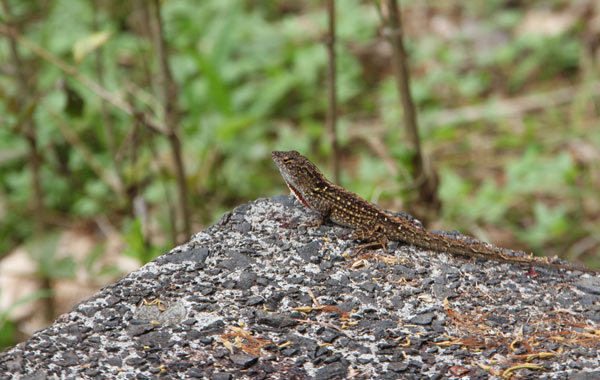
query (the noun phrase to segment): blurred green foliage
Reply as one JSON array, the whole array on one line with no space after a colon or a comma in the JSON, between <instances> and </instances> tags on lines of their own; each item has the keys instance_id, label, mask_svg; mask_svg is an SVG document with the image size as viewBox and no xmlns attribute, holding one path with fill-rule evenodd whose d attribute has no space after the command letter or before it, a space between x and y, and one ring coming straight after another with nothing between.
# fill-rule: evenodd
<instances>
[{"instance_id":1,"label":"blurred green foliage","mask_svg":"<svg viewBox=\"0 0 600 380\"><path fill-rule=\"evenodd\" d=\"M29 242L27 251L33 261L36 265L35 275L40 278L44 278L52 280L70 278L74 277L75 263L74 259L67 255L59 256L57 250L60 235L56 233L44 235L30 242Z\"/></svg>"},{"instance_id":2,"label":"blurred green foliage","mask_svg":"<svg viewBox=\"0 0 600 380\"><path fill-rule=\"evenodd\" d=\"M4 310L0 310L0 351L9 346L15 344L16 337L17 323L8 318L12 311L21 305L51 296L52 291L48 289L42 289L37 291L36 291L31 294L20 299ZM2 296L1 292L0 296Z\"/></svg>"},{"instance_id":3,"label":"blurred green foliage","mask_svg":"<svg viewBox=\"0 0 600 380\"><path fill-rule=\"evenodd\" d=\"M328 173L325 163L331 149L324 135L326 108L326 53L323 37L327 27L324 4L316 1L242 2L231 0L172 0L161 2L165 36L181 110L180 131L195 227L216 221L222 212L246 200L282 192L285 188L270 160L271 149L296 149L312 157ZM51 219L77 225L105 215L119 230L128 247L124 253L144 263L173 245L167 237L171 222L166 199L177 194L168 142L109 104L105 115L100 97L23 46L19 46L29 86L25 105L20 103L12 53L4 36L0 48L0 254L32 239L38 210L32 209L32 173L22 121L31 113L42 163L40 173L44 206ZM487 227L511 231L517 245L552 254L562 253L582 238L600 235L598 202L590 199L598 188L597 163L575 161L566 146L584 141L599 151L598 107L589 109L589 95L575 93L573 104L526 115L517 121L487 118L468 123L423 123L421 133L425 148L440 169L440 194L443 201L442 226L485 237ZM517 3L506 0L449 3L402 1L406 14L431 17L424 23L418 17L405 19L406 41L411 60L412 92L423 121L440 110L487 102L596 78L583 67L585 23L580 19L554 36L519 29L527 15L545 7L554 12L567 12L566 1ZM337 3L339 131L344 158L342 182L347 187L385 206L410 195L410 151L403 142L402 114L377 11L372 1L346 0ZM24 35L54 55L76 66L79 73L101 84L142 111L161 118L160 98L155 95L157 65L151 42L144 35L147 25L139 2L54 0L42 2L10 0L13 16L1 13L0 21L19 20ZM94 250L82 264L55 258L51 234L36 251L40 275L52 278L67 276L79 265L91 271L102 250ZM106 176L120 176L131 199L140 198L146 201L152 232L148 237L130 201L121 198L91 164L91 159ZM356 130L377 135L400 172L392 177L380 157L357 136ZM433 16L450 25L444 33L434 28ZM65 127L80 138L76 144L65 135ZM600 264L599 258L590 258L589 264Z\"/></svg>"}]
</instances>

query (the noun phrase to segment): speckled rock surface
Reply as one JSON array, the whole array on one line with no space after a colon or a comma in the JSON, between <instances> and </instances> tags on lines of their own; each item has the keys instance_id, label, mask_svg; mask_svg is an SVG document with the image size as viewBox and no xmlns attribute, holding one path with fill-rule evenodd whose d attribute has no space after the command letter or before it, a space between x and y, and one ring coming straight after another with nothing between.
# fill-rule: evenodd
<instances>
[{"instance_id":1,"label":"speckled rock surface","mask_svg":"<svg viewBox=\"0 0 600 380\"><path fill-rule=\"evenodd\" d=\"M359 257L349 257L357 243L344 239L350 231L337 226L304 227L311 214L286 195L245 204L224 215L217 224L195 235L190 242L164 255L83 302L32 338L0 354L0 379L286 379L482 379L508 377L523 379L600 379L600 278L594 275L463 259L392 242L386 252L372 250Z\"/></svg>"}]
</instances>

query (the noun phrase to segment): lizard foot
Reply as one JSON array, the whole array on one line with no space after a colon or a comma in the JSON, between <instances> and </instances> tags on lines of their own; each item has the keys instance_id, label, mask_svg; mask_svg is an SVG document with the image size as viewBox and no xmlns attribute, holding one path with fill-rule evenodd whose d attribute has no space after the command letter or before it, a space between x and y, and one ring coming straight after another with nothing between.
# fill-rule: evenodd
<instances>
[{"instance_id":1,"label":"lizard foot","mask_svg":"<svg viewBox=\"0 0 600 380\"><path fill-rule=\"evenodd\" d=\"M318 227L324 224L324 220L320 218L313 218L304 223L304 226L309 227Z\"/></svg>"},{"instance_id":2,"label":"lizard foot","mask_svg":"<svg viewBox=\"0 0 600 380\"><path fill-rule=\"evenodd\" d=\"M355 251L353 261L350 268L355 269L364 266L369 266L369 259L375 259L377 262L382 261L386 262L388 264L396 264L399 260L397 257L388 255L384 253L372 252L363 252L367 250L382 248L384 251L387 245L383 242L379 241L377 242L372 242L359 245Z\"/></svg>"},{"instance_id":3,"label":"lizard foot","mask_svg":"<svg viewBox=\"0 0 600 380\"><path fill-rule=\"evenodd\" d=\"M375 242L370 242L361 244L356 247L353 252L352 256L356 256L362 253L366 250L382 249L385 250L387 245L386 242L380 241L373 241ZM377 247L379 248L374 248Z\"/></svg>"}]
</instances>

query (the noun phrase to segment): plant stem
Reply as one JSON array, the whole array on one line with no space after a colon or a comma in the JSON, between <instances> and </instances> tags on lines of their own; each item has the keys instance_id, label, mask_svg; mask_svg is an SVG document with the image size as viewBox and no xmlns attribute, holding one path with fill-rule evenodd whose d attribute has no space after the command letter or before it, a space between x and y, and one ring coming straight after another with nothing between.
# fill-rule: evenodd
<instances>
[{"instance_id":1,"label":"plant stem","mask_svg":"<svg viewBox=\"0 0 600 380\"><path fill-rule=\"evenodd\" d=\"M32 173L31 177L33 193L32 202L33 222L36 234L43 232L45 225L45 211L43 201L43 195L41 187L40 170L40 163L41 159L38 150L38 144L36 132L36 127L31 116L33 112L26 112L23 121L23 135L29 147L29 153L28 158ZM30 87L23 63L19 53L16 38L10 34L8 38L14 66L17 74L19 107L19 112L23 112L28 101L28 94L34 93ZM12 12L7 0L2 0L2 4L5 12L9 19L12 19Z\"/></svg>"},{"instance_id":2,"label":"plant stem","mask_svg":"<svg viewBox=\"0 0 600 380\"><path fill-rule=\"evenodd\" d=\"M333 171L333 179L335 183L339 184L340 167L339 160L339 150L336 130L337 108L336 83L336 60L335 45L336 41L335 12L335 0L328 0L328 21L329 27L326 42L328 54L328 99L327 122L329 139L332 147L331 164Z\"/></svg>"},{"instance_id":3,"label":"plant stem","mask_svg":"<svg viewBox=\"0 0 600 380\"><path fill-rule=\"evenodd\" d=\"M174 162L179 194L179 204L183 222L183 230L186 240L191 234L190 212L188 204L188 193L185 172L184 162L182 156L181 143L178 134L178 130L179 112L177 104L177 87L173 79L169 64L167 47L165 43L164 34L160 12L160 4L159 0L152 1L152 38L159 65L159 84L162 91L164 110L164 116L167 127L169 131L168 137Z\"/></svg>"},{"instance_id":4,"label":"plant stem","mask_svg":"<svg viewBox=\"0 0 600 380\"><path fill-rule=\"evenodd\" d=\"M392 46L394 68L398 92L402 105L405 128L414 151L413 163L414 169L414 175L420 207L413 210L425 224L432 216L430 212L436 214L440 207L440 201L437 194L437 177L431 168L426 165L421 146L415 107L410 91L410 78L408 68L408 60L402 37L403 36L401 18L396 0L387 0L387 6L389 27L387 34Z\"/></svg>"}]
</instances>

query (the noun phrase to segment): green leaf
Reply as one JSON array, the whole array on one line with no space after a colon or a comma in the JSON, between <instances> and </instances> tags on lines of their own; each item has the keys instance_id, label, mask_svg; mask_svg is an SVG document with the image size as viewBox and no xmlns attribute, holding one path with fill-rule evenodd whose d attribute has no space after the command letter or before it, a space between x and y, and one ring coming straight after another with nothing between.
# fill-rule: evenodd
<instances>
[{"instance_id":1,"label":"green leaf","mask_svg":"<svg viewBox=\"0 0 600 380\"><path fill-rule=\"evenodd\" d=\"M498 224L503 220L511 205L512 196L502 188L498 186L498 184L491 180L486 180L478 189L473 200L465 210L470 215L472 220L482 220L486 222Z\"/></svg>"},{"instance_id":2,"label":"green leaf","mask_svg":"<svg viewBox=\"0 0 600 380\"><path fill-rule=\"evenodd\" d=\"M251 114L257 117L265 117L275 106L294 86L297 83L296 78L290 75L279 75L272 78L270 82L263 84L255 90L257 95L254 102L249 110Z\"/></svg>"},{"instance_id":3,"label":"green leaf","mask_svg":"<svg viewBox=\"0 0 600 380\"><path fill-rule=\"evenodd\" d=\"M4 322L0 321L0 353L6 348L14 345L18 343L18 341L16 337L16 333L18 329L16 322L10 321L6 321Z\"/></svg>"},{"instance_id":4,"label":"green leaf","mask_svg":"<svg viewBox=\"0 0 600 380\"><path fill-rule=\"evenodd\" d=\"M40 289L16 301L4 310L0 311L0 353L4 348L16 344L15 333L17 330L17 326L15 322L8 320L8 317L13 310L24 304L35 301L39 299L51 297L53 293L50 289Z\"/></svg>"},{"instance_id":5,"label":"green leaf","mask_svg":"<svg viewBox=\"0 0 600 380\"><path fill-rule=\"evenodd\" d=\"M24 304L35 301L39 299L52 297L53 292L49 289L40 289L16 301L6 309L0 312L0 325L5 322L7 318L13 310Z\"/></svg>"},{"instance_id":6,"label":"green leaf","mask_svg":"<svg viewBox=\"0 0 600 380\"><path fill-rule=\"evenodd\" d=\"M562 206L551 208L541 202L536 202L534 206L534 212L535 224L530 228L518 234L520 238L535 247L539 247L547 242L561 237L565 235L569 228L569 221L566 208Z\"/></svg>"},{"instance_id":7,"label":"green leaf","mask_svg":"<svg viewBox=\"0 0 600 380\"><path fill-rule=\"evenodd\" d=\"M124 240L127 245L123 252L124 254L137 260L144 263L144 257L146 249L145 246L145 241L142 230L142 224L140 219L136 218L129 224L123 237Z\"/></svg>"},{"instance_id":8,"label":"green leaf","mask_svg":"<svg viewBox=\"0 0 600 380\"><path fill-rule=\"evenodd\" d=\"M134 258L144 264L160 254L160 249L157 247L152 245L146 241L142 227L142 223L140 219L136 217L126 228L126 232L122 235L127 245L123 253L128 256Z\"/></svg>"},{"instance_id":9,"label":"green leaf","mask_svg":"<svg viewBox=\"0 0 600 380\"><path fill-rule=\"evenodd\" d=\"M206 95L219 112L229 117L232 113L232 109L231 94L220 73L216 66L203 55L198 54L196 57L196 62L202 74L206 79L208 83L208 92Z\"/></svg>"},{"instance_id":10,"label":"green leaf","mask_svg":"<svg viewBox=\"0 0 600 380\"><path fill-rule=\"evenodd\" d=\"M49 272L49 278L54 279L65 279L74 277L75 271L75 262L72 257L64 257L56 260L52 263L51 268Z\"/></svg>"},{"instance_id":11,"label":"green leaf","mask_svg":"<svg viewBox=\"0 0 600 380\"><path fill-rule=\"evenodd\" d=\"M111 33L107 31L101 31L82 38L76 41L74 45L72 50L75 63L80 64L85 58L85 57L106 43L111 37Z\"/></svg>"},{"instance_id":12,"label":"green leaf","mask_svg":"<svg viewBox=\"0 0 600 380\"><path fill-rule=\"evenodd\" d=\"M236 141L235 137L242 133L246 128L251 127L255 120L254 118L241 115L238 117L234 116L224 121L217 129L217 138L223 142L227 142Z\"/></svg>"},{"instance_id":13,"label":"green leaf","mask_svg":"<svg viewBox=\"0 0 600 380\"><path fill-rule=\"evenodd\" d=\"M50 233L29 243L27 247L27 251L36 263L36 275L42 278L57 279L72 278L75 273L75 263L72 257L67 256L63 257L57 257L57 248L60 237L60 233Z\"/></svg>"},{"instance_id":14,"label":"green leaf","mask_svg":"<svg viewBox=\"0 0 600 380\"><path fill-rule=\"evenodd\" d=\"M68 114L73 117L81 117L83 113L84 109L85 103L83 98L74 87L69 84L69 81L65 80L63 88L66 96L67 102L64 110Z\"/></svg>"},{"instance_id":15,"label":"green leaf","mask_svg":"<svg viewBox=\"0 0 600 380\"><path fill-rule=\"evenodd\" d=\"M94 245L90 252L87 254L82 263L87 271L91 272L95 263L102 257L105 247L105 243L102 243Z\"/></svg>"},{"instance_id":16,"label":"green leaf","mask_svg":"<svg viewBox=\"0 0 600 380\"><path fill-rule=\"evenodd\" d=\"M456 198L463 198L471 191L472 187L470 184L452 171L447 169L442 169L440 173L440 182L439 195L444 204L452 204Z\"/></svg>"},{"instance_id":17,"label":"green leaf","mask_svg":"<svg viewBox=\"0 0 600 380\"><path fill-rule=\"evenodd\" d=\"M53 264L56 258L58 244L60 237L60 233L49 233L30 242L27 246L27 251L37 265L36 270L36 274L41 277L52 278L51 274L53 270Z\"/></svg>"},{"instance_id":18,"label":"green leaf","mask_svg":"<svg viewBox=\"0 0 600 380\"><path fill-rule=\"evenodd\" d=\"M442 169L440 172L440 180L439 195L444 206L442 211L445 219L456 219L465 216L465 211L469 206L470 201L467 197L472 189L472 185L449 169Z\"/></svg>"},{"instance_id":19,"label":"green leaf","mask_svg":"<svg viewBox=\"0 0 600 380\"><path fill-rule=\"evenodd\" d=\"M553 194L559 194L568 187L569 182L577 169L571 157L566 152L562 152L555 156L551 157L543 157L536 148L529 148L521 158L512 161L506 166L507 191L516 194L527 194L545 192Z\"/></svg>"}]
</instances>

